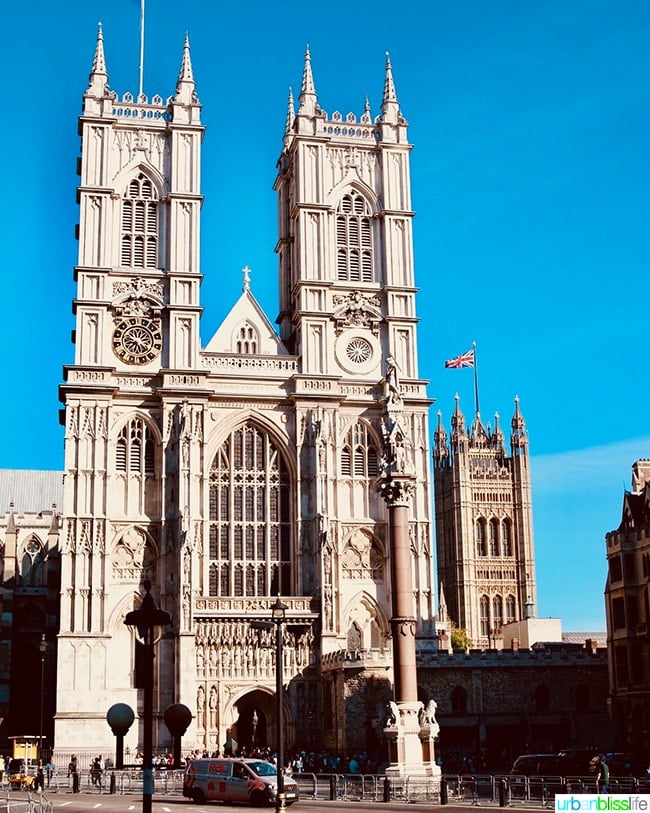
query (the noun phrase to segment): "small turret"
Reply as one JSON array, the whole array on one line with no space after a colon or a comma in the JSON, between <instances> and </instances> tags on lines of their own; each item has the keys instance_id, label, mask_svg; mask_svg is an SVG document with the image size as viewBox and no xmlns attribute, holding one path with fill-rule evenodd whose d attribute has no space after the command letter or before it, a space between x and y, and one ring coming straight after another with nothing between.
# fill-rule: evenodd
<instances>
[{"instance_id":1,"label":"small turret","mask_svg":"<svg viewBox=\"0 0 650 813\"><path fill-rule=\"evenodd\" d=\"M503 454L505 454L505 437L499 423L499 413L495 411L494 420L495 421L494 428L491 437L491 442L494 449Z\"/></svg>"},{"instance_id":2,"label":"small turret","mask_svg":"<svg viewBox=\"0 0 650 813\"><path fill-rule=\"evenodd\" d=\"M448 461L449 453L447 442L447 434L442 422L442 412L439 410L437 414L438 420L437 426L434 435L434 451L433 449L434 463L437 466L443 466Z\"/></svg>"},{"instance_id":3,"label":"small turret","mask_svg":"<svg viewBox=\"0 0 650 813\"><path fill-rule=\"evenodd\" d=\"M179 123L200 123L200 103L196 92L196 88L191 61L189 38L187 32L185 35L182 59L176 86L176 93L172 100L173 114L173 121Z\"/></svg>"},{"instance_id":4,"label":"small turret","mask_svg":"<svg viewBox=\"0 0 650 813\"><path fill-rule=\"evenodd\" d=\"M455 396L455 409L451 421L452 428L451 437L452 449L455 451L464 451L466 448L467 438L467 434L465 426L465 418L460 408L460 398L457 393Z\"/></svg>"},{"instance_id":5,"label":"small turret","mask_svg":"<svg viewBox=\"0 0 650 813\"><path fill-rule=\"evenodd\" d=\"M524 453L527 448L528 442L524 419L520 411L519 404L519 397L515 396L515 411L511 423L512 432L511 437L511 451L513 455L518 455Z\"/></svg>"},{"instance_id":6,"label":"small turret","mask_svg":"<svg viewBox=\"0 0 650 813\"><path fill-rule=\"evenodd\" d=\"M381 141L407 143L406 129L408 124L401 113L394 82L390 57L387 52L386 62L384 88L381 109L382 113L378 120L380 127Z\"/></svg>"},{"instance_id":7,"label":"small turret","mask_svg":"<svg viewBox=\"0 0 650 813\"><path fill-rule=\"evenodd\" d=\"M471 444L473 448L486 448L489 444L489 433L484 426L479 412L477 412L471 430Z\"/></svg>"},{"instance_id":8,"label":"small turret","mask_svg":"<svg viewBox=\"0 0 650 813\"><path fill-rule=\"evenodd\" d=\"M295 106L292 88L289 87L288 101L287 106L287 112L285 124L284 143L286 147L288 145L291 132L292 131L295 119Z\"/></svg>"},{"instance_id":9,"label":"small turret","mask_svg":"<svg viewBox=\"0 0 650 813\"><path fill-rule=\"evenodd\" d=\"M298 116L305 116L312 117L316 115L318 111L318 101L312 72L310 51L309 46L306 47L305 56L299 104Z\"/></svg>"},{"instance_id":10,"label":"small turret","mask_svg":"<svg viewBox=\"0 0 650 813\"><path fill-rule=\"evenodd\" d=\"M92 65L89 77L89 84L84 94L84 112L95 114L102 111L102 105L100 101L106 99L109 93L108 76L105 59L103 37L103 29L101 21L98 28L95 51Z\"/></svg>"}]
</instances>

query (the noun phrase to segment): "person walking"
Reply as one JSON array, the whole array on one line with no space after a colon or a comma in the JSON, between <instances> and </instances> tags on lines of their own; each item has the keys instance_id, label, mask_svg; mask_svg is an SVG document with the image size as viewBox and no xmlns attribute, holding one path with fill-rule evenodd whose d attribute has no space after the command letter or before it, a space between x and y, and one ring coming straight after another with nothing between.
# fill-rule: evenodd
<instances>
[{"instance_id":1,"label":"person walking","mask_svg":"<svg viewBox=\"0 0 650 813\"><path fill-rule=\"evenodd\" d=\"M607 764L603 755L598 755L596 762L596 786L598 794L607 794L609 791L609 769Z\"/></svg>"},{"instance_id":2,"label":"person walking","mask_svg":"<svg viewBox=\"0 0 650 813\"><path fill-rule=\"evenodd\" d=\"M68 766L68 776L72 778L72 793L80 793L79 784L78 762L77 757L74 753L71 758L70 762Z\"/></svg>"}]
</instances>

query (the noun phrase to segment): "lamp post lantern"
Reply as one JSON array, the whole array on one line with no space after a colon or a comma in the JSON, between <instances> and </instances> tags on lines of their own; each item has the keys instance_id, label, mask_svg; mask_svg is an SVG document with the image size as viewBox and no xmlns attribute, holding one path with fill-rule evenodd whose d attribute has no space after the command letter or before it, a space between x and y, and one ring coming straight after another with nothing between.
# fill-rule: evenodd
<instances>
[{"instance_id":1,"label":"lamp post lantern","mask_svg":"<svg viewBox=\"0 0 650 813\"><path fill-rule=\"evenodd\" d=\"M38 749L38 753L37 757L40 765L42 758L43 723L44 717L44 678L45 654L47 649L47 645L44 632L39 643L39 648L41 660L40 702L39 740Z\"/></svg>"},{"instance_id":2,"label":"lamp post lantern","mask_svg":"<svg viewBox=\"0 0 650 813\"><path fill-rule=\"evenodd\" d=\"M139 639L143 645L144 662L143 735L143 788L142 809L143 813L152 813L153 779L153 766L152 761L153 755L152 740L153 706L154 646L158 639L155 632L156 628L170 625L172 621L171 614L157 607L150 593L152 583L148 580L143 583L145 594L139 608L128 613L123 621L126 625L136 630Z\"/></svg>"}]
</instances>

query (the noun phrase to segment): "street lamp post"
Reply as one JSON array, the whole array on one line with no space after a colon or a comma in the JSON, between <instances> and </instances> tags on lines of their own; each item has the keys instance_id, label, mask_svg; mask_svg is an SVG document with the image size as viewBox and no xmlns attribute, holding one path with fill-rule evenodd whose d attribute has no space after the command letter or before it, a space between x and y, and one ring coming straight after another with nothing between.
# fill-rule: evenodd
<instances>
[{"instance_id":1,"label":"street lamp post","mask_svg":"<svg viewBox=\"0 0 650 813\"><path fill-rule=\"evenodd\" d=\"M276 811L286 811L286 805L284 785L284 737L283 714L283 637L287 606L281 602L279 596L271 607L272 615L272 620L276 627L276 716L277 738L277 782Z\"/></svg>"},{"instance_id":2,"label":"street lamp post","mask_svg":"<svg viewBox=\"0 0 650 813\"><path fill-rule=\"evenodd\" d=\"M284 738L283 715L283 637L287 606L281 601L279 595L271 608L272 622L260 621L252 621L251 626L255 629L271 630L275 624L276 629L275 648L276 698L277 760L277 780L276 811L286 811L286 805L284 783Z\"/></svg>"},{"instance_id":3,"label":"street lamp post","mask_svg":"<svg viewBox=\"0 0 650 813\"><path fill-rule=\"evenodd\" d=\"M144 649L144 666L143 739L143 788L142 809L143 813L152 813L153 781L153 754L152 741L153 707L154 646L158 639L155 632L156 628L172 624L171 614L157 607L150 593L151 587L151 582L147 580L143 584L146 591L139 609L128 612L124 620L125 625L136 630Z\"/></svg>"},{"instance_id":4,"label":"street lamp post","mask_svg":"<svg viewBox=\"0 0 650 813\"><path fill-rule=\"evenodd\" d=\"M38 758L39 764L41 764L42 758L43 723L44 717L44 677L45 655L47 648L47 644L45 640L45 635L43 632L39 645L39 649L41 657L41 671L40 694L40 711L39 734Z\"/></svg>"}]
</instances>

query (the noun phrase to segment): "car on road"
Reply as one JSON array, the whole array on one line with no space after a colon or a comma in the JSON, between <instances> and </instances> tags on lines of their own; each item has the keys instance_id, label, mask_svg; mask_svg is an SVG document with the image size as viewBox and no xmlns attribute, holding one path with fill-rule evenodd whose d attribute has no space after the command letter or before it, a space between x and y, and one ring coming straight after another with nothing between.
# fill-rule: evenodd
<instances>
[{"instance_id":1,"label":"car on road","mask_svg":"<svg viewBox=\"0 0 650 813\"><path fill-rule=\"evenodd\" d=\"M185 770L183 786L183 796L201 804L207 801L240 802L252 804L257 806L270 805L276 802L278 778L276 765L262 759L242 758L201 758L189 760ZM299 794L297 783L289 777L284 777L285 802L289 805L298 800Z\"/></svg>"},{"instance_id":2,"label":"car on road","mask_svg":"<svg viewBox=\"0 0 650 813\"><path fill-rule=\"evenodd\" d=\"M565 765L563 758L556 754L538 753L540 754L528 754L519 756L515 760L509 773L511 777L515 776L536 777L555 777L564 775Z\"/></svg>"}]
</instances>

